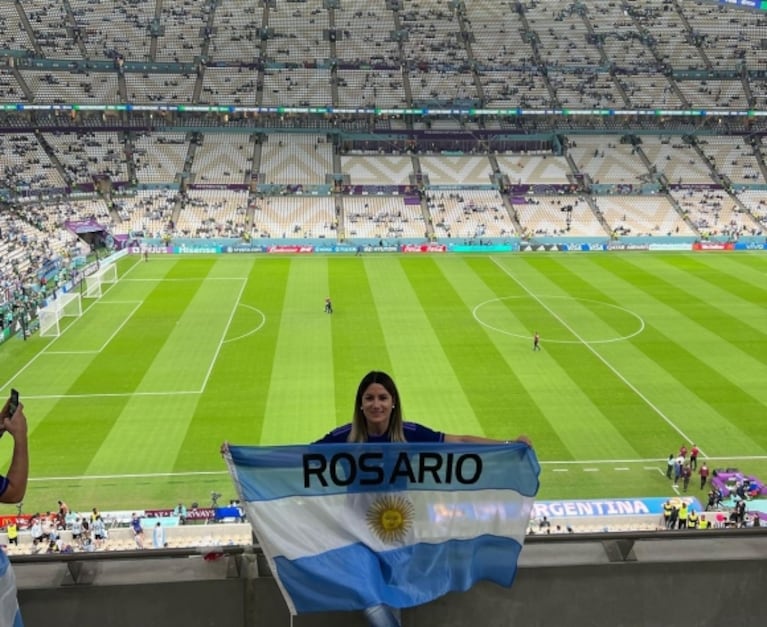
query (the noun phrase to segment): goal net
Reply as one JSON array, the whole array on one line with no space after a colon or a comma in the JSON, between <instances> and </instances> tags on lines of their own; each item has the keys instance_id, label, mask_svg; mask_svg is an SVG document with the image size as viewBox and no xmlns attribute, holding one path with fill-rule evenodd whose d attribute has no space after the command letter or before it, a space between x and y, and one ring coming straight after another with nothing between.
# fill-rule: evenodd
<instances>
[{"instance_id":1,"label":"goal net","mask_svg":"<svg viewBox=\"0 0 767 627\"><path fill-rule=\"evenodd\" d=\"M102 294L102 286L106 284L111 284L117 282L117 270L116 265L111 264L100 269L95 273L85 278L85 288L84 297L89 298L99 298Z\"/></svg>"},{"instance_id":2,"label":"goal net","mask_svg":"<svg viewBox=\"0 0 767 627\"><path fill-rule=\"evenodd\" d=\"M80 317L82 314L81 298L79 293L75 292L72 292L61 295L46 306L40 310L39 318L40 324L40 335L44 337L52 337L59 336L61 332L60 323L61 319L65 317Z\"/></svg>"}]
</instances>

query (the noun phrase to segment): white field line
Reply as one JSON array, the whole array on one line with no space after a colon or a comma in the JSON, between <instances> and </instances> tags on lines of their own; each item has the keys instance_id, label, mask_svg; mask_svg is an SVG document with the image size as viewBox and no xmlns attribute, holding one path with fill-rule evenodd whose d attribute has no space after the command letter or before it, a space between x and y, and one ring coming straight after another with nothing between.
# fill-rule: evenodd
<instances>
[{"instance_id":1,"label":"white field line","mask_svg":"<svg viewBox=\"0 0 767 627\"><path fill-rule=\"evenodd\" d=\"M242 281L248 279L245 277L200 277L198 278L192 277L174 278L158 277L149 277L145 278L126 279L125 282L133 282L137 283L146 282L185 282L230 281Z\"/></svg>"},{"instance_id":2,"label":"white field line","mask_svg":"<svg viewBox=\"0 0 767 627\"><path fill-rule=\"evenodd\" d=\"M148 396L161 397L166 397L186 395L198 395L203 392L200 390L181 390L169 392L163 391L141 392L132 392L112 393L106 392L102 393L72 394L25 395L25 398L37 400L85 399L109 398L130 397L144 397Z\"/></svg>"},{"instance_id":3,"label":"white field line","mask_svg":"<svg viewBox=\"0 0 767 627\"><path fill-rule=\"evenodd\" d=\"M102 301L103 296L107 294L119 282L197 281L210 280L241 281L242 285L231 313L224 332L209 366L200 390L181 390L150 392L101 393L81 394L53 394L43 395L25 394L25 398L43 400L100 398L142 396L168 396L200 394L204 392L206 385L221 349L239 303L247 281L246 277L187 278L179 279L158 278L136 279L125 278L130 272L140 265L137 261L125 271L122 277L105 289L101 297L90 304L83 311L83 315L93 307L100 304L136 304L134 308L118 328L99 349L83 351L63 351L49 350L55 343L76 321L66 327L59 336L54 338L3 384L0 386L0 390L8 388L14 380L32 365L41 355L81 355L96 354L102 351L135 313L144 301Z\"/></svg>"},{"instance_id":4,"label":"white field line","mask_svg":"<svg viewBox=\"0 0 767 627\"><path fill-rule=\"evenodd\" d=\"M139 301L123 321L117 328L102 345L98 350L99 353L103 351L120 331L127 323L133 316L136 312L142 305L144 301Z\"/></svg>"},{"instance_id":5,"label":"white field line","mask_svg":"<svg viewBox=\"0 0 767 627\"><path fill-rule=\"evenodd\" d=\"M92 355L100 353L95 349L91 350L84 350L76 351L77 350L70 351L47 351L46 355Z\"/></svg>"},{"instance_id":6,"label":"white field line","mask_svg":"<svg viewBox=\"0 0 767 627\"><path fill-rule=\"evenodd\" d=\"M40 356L47 353L49 348L57 342L60 337L78 321L76 320L62 331L60 335L54 338L43 348L37 353L22 367L4 383L0 386L0 390L9 387L14 380L31 366ZM102 296L107 293L120 282L119 281L139 265L135 263L126 270L126 272L116 282L109 285L102 294ZM101 297L83 310L82 314L79 319L97 303L98 303Z\"/></svg>"},{"instance_id":7,"label":"white field line","mask_svg":"<svg viewBox=\"0 0 767 627\"><path fill-rule=\"evenodd\" d=\"M227 334L247 281L242 278L243 284L231 313L229 319L210 364L202 385L199 390L183 390L140 392L135 391L114 393L105 392L101 393L75 394L26 394L25 398L36 400L81 399L96 398L157 396L165 396L169 397L183 395L198 395L203 393L222 347L227 341L223 339ZM140 301L128 317L104 344L101 349L86 351L47 351L48 354L63 355L94 354L99 352L103 349L141 305ZM264 320L254 332L258 330L263 324Z\"/></svg>"},{"instance_id":8,"label":"white field line","mask_svg":"<svg viewBox=\"0 0 767 627\"><path fill-rule=\"evenodd\" d=\"M215 476L229 474L225 469L220 471L197 471L154 473L139 473L94 475L39 477L34 478L30 477L29 481L39 482L48 481L74 481L89 480L142 479L205 476ZM580 465L613 464L616 460L589 460L587 461L572 461L560 462L552 461L546 462L542 460L541 464L559 464ZM767 456L744 456L746 457L706 458L713 461L722 460L734 461L745 460L752 460L767 461ZM665 459L652 460L644 459L620 460L624 463L646 463L654 461L665 462ZM665 478L665 473L659 467L645 466L644 470L655 470ZM589 467L581 469L585 472L599 472L598 468ZM551 472L568 472L568 468L554 468ZM149 395L156 393L145 393Z\"/></svg>"},{"instance_id":9,"label":"white field line","mask_svg":"<svg viewBox=\"0 0 767 627\"><path fill-rule=\"evenodd\" d=\"M143 301L120 301L120 304L133 304L135 305L133 309L104 343L99 348L90 350L70 351L47 351L47 355L66 355L89 354L97 354L101 353L116 335L133 316L143 303ZM93 305L101 303L97 301L93 303Z\"/></svg>"},{"instance_id":10,"label":"white field line","mask_svg":"<svg viewBox=\"0 0 767 627\"><path fill-rule=\"evenodd\" d=\"M247 278L241 278L242 283L235 302L231 309L229 317L219 341L202 384L200 391L201 393L206 389L208 381L210 377L224 343L233 319L238 308L245 288L247 284Z\"/></svg>"},{"instance_id":11,"label":"white field line","mask_svg":"<svg viewBox=\"0 0 767 627\"><path fill-rule=\"evenodd\" d=\"M130 474L120 474L76 476L62 476L29 478L29 482L62 481L106 480L125 479L141 479L154 478L165 479L171 477L213 476L229 474L227 470L220 471L199 471L181 472Z\"/></svg>"},{"instance_id":12,"label":"white field line","mask_svg":"<svg viewBox=\"0 0 767 627\"><path fill-rule=\"evenodd\" d=\"M695 442L695 439L688 436L658 407L644 394L611 364L588 342L585 340L552 309L547 305L535 294L506 268L501 265L494 257L491 257L492 261L543 308L576 338L617 377L642 400L661 418L687 442ZM699 454L703 457L708 457L701 448Z\"/></svg>"},{"instance_id":13,"label":"white field line","mask_svg":"<svg viewBox=\"0 0 767 627\"><path fill-rule=\"evenodd\" d=\"M232 343L240 340L250 336L258 332L265 325L266 321L266 317L264 313L257 308L250 305L240 304L240 306L258 313L261 317L261 322L255 327L249 331L240 335L236 337L227 339L222 343Z\"/></svg>"}]
</instances>

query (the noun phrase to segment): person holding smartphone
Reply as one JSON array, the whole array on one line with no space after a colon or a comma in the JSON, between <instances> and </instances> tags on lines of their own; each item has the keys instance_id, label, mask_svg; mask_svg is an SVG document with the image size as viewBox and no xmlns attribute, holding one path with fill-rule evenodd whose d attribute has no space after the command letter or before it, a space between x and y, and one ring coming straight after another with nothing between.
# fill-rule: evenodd
<instances>
[{"instance_id":1,"label":"person holding smartphone","mask_svg":"<svg viewBox=\"0 0 767 627\"><path fill-rule=\"evenodd\" d=\"M0 503L16 504L22 501L27 488L29 465L27 422L23 409L23 404L18 401L18 394L13 394L14 398L6 401L0 414L0 436L9 433L13 439L13 451L10 465L4 476L0 475ZM12 627L24 627L18 603L15 577L9 560L4 551L0 550L0 624Z\"/></svg>"}]
</instances>

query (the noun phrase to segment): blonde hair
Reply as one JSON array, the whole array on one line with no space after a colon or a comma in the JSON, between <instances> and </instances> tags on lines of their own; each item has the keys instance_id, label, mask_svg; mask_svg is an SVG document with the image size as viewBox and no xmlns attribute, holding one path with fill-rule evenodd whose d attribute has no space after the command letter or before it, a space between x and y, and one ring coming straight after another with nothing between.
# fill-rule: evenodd
<instances>
[{"instance_id":1,"label":"blonde hair","mask_svg":"<svg viewBox=\"0 0 767 627\"><path fill-rule=\"evenodd\" d=\"M362 398L366 390L373 384L381 384L391 396L393 401L393 406L390 416L387 432L390 442L405 442L402 414L402 408L398 390L392 378L386 373L379 371L371 371L363 377L358 387L356 395L351 429L347 441L359 443L368 441L367 423L362 408Z\"/></svg>"}]
</instances>

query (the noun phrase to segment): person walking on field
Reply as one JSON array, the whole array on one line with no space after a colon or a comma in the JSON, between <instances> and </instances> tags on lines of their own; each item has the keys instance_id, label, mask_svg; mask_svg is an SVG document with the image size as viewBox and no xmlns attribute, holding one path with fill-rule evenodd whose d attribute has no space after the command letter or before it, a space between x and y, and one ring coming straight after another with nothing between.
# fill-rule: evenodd
<instances>
[{"instance_id":1,"label":"person walking on field","mask_svg":"<svg viewBox=\"0 0 767 627\"><path fill-rule=\"evenodd\" d=\"M709 474L709 468L704 460L701 466L698 471L700 478L700 490L704 489L708 480Z\"/></svg>"},{"instance_id":2,"label":"person walking on field","mask_svg":"<svg viewBox=\"0 0 767 627\"><path fill-rule=\"evenodd\" d=\"M134 512L131 519L131 527L134 537L135 544L138 549L144 549L144 531L142 527L140 517Z\"/></svg>"},{"instance_id":3,"label":"person walking on field","mask_svg":"<svg viewBox=\"0 0 767 627\"><path fill-rule=\"evenodd\" d=\"M682 469L683 489L684 492L687 492L691 477L692 473L691 468L689 464L684 464Z\"/></svg>"},{"instance_id":4,"label":"person walking on field","mask_svg":"<svg viewBox=\"0 0 767 627\"><path fill-rule=\"evenodd\" d=\"M533 341L533 350L535 351L539 351L541 350L540 343L540 337L539 333L536 331L534 332Z\"/></svg>"},{"instance_id":5,"label":"person walking on field","mask_svg":"<svg viewBox=\"0 0 767 627\"><path fill-rule=\"evenodd\" d=\"M697 469L697 461L699 454L700 450L695 443L693 444L690 451L690 463L692 471Z\"/></svg>"},{"instance_id":6,"label":"person walking on field","mask_svg":"<svg viewBox=\"0 0 767 627\"><path fill-rule=\"evenodd\" d=\"M330 297L327 297L325 300L324 312L328 314L332 314L333 312L333 307L332 302Z\"/></svg>"}]
</instances>

